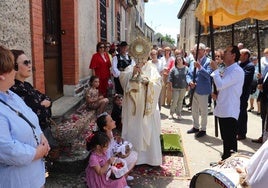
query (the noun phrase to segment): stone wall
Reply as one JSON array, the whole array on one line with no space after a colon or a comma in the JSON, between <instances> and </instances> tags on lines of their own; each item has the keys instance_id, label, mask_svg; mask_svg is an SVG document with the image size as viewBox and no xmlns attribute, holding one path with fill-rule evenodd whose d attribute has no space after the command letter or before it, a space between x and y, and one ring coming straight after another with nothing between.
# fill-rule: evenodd
<instances>
[{"instance_id":1,"label":"stone wall","mask_svg":"<svg viewBox=\"0 0 268 188\"><path fill-rule=\"evenodd\" d=\"M31 57L31 37L30 16L29 1L27 0L19 0L21 1L14 0L10 0L8 1L0 1L0 22L1 26L0 39L0 44L12 49L14 48L23 49L27 55L27 56Z\"/></svg>"},{"instance_id":2,"label":"stone wall","mask_svg":"<svg viewBox=\"0 0 268 188\"><path fill-rule=\"evenodd\" d=\"M257 53L257 39L255 23L251 23L250 19L240 22L235 25L234 40L234 45L236 45L240 42L242 42L243 43L245 48L247 48L251 51ZM227 26L229 27L224 27L217 30L215 30L214 37L214 43L215 49L222 48L224 49L227 46L232 44L232 31L231 26ZM268 47L268 29L267 22L264 22L260 21L259 24L260 47L261 56L263 51L263 49ZM201 37L200 41L205 44L209 46L210 46L210 38L209 33L207 34L203 34Z\"/></svg>"}]
</instances>

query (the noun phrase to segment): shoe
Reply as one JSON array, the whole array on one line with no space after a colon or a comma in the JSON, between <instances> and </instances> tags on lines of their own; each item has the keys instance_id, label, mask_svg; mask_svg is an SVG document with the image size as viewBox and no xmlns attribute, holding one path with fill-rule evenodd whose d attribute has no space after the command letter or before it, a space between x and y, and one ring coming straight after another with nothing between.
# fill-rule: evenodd
<instances>
[{"instance_id":1,"label":"shoe","mask_svg":"<svg viewBox=\"0 0 268 188\"><path fill-rule=\"evenodd\" d=\"M169 115L168 118L169 119L173 119L173 115Z\"/></svg>"},{"instance_id":2,"label":"shoe","mask_svg":"<svg viewBox=\"0 0 268 188\"><path fill-rule=\"evenodd\" d=\"M199 132L199 129L197 129L193 127L193 128L187 131L187 134L190 134Z\"/></svg>"},{"instance_id":3,"label":"shoe","mask_svg":"<svg viewBox=\"0 0 268 188\"><path fill-rule=\"evenodd\" d=\"M263 143L263 139L262 136L257 139L252 139L251 141L254 143L258 143L262 144Z\"/></svg>"},{"instance_id":4,"label":"shoe","mask_svg":"<svg viewBox=\"0 0 268 188\"><path fill-rule=\"evenodd\" d=\"M202 137L206 135L206 131L200 131L194 136L197 138L198 138Z\"/></svg>"},{"instance_id":5,"label":"shoe","mask_svg":"<svg viewBox=\"0 0 268 188\"><path fill-rule=\"evenodd\" d=\"M223 164L224 162L225 161L221 160L217 162L210 162L210 166L212 167Z\"/></svg>"},{"instance_id":6,"label":"shoe","mask_svg":"<svg viewBox=\"0 0 268 188\"><path fill-rule=\"evenodd\" d=\"M236 138L238 140L242 140L246 139L246 136L242 135L237 135Z\"/></svg>"},{"instance_id":7,"label":"shoe","mask_svg":"<svg viewBox=\"0 0 268 188\"><path fill-rule=\"evenodd\" d=\"M130 186L126 186L123 188L130 188Z\"/></svg>"},{"instance_id":8,"label":"shoe","mask_svg":"<svg viewBox=\"0 0 268 188\"><path fill-rule=\"evenodd\" d=\"M173 117L173 119L179 119L179 116L176 114L174 114Z\"/></svg>"},{"instance_id":9,"label":"shoe","mask_svg":"<svg viewBox=\"0 0 268 188\"><path fill-rule=\"evenodd\" d=\"M126 179L127 181L131 181L135 179L133 178L135 177L128 175Z\"/></svg>"},{"instance_id":10,"label":"shoe","mask_svg":"<svg viewBox=\"0 0 268 188\"><path fill-rule=\"evenodd\" d=\"M248 109L248 112L252 112L253 109L254 111L254 107L250 107L252 108Z\"/></svg>"},{"instance_id":11,"label":"shoe","mask_svg":"<svg viewBox=\"0 0 268 188\"><path fill-rule=\"evenodd\" d=\"M260 114L261 116L261 112L257 112L258 117Z\"/></svg>"},{"instance_id":12,"label":"shoe","mask_svg":"<svg viewBox=\"0 0 268 188\"><path fill-rule=\"evenodd\" d=\"M193 109L190 107L188 107L188 111L191 111Z\"/></svg>"}]
</instances>

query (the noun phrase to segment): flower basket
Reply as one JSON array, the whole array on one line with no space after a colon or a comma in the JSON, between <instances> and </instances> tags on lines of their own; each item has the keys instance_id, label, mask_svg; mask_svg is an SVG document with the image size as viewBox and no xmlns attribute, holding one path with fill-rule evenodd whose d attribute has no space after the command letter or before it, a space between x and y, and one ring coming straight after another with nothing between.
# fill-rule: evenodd
<instances>
[{"instance_id":1,"label":"flower basket","mask_svg":"<svg viewBox=\"0 0 268 188\"><path fill-rule=\"evenodd\" d=\"M125 158L129 156L132 146L132 144L126 141L124 143L120 143L115 145L113 149L113 153L118 157L121 158Z\"/></svg>"},{"instance_id":2,"label":"flower basket","mask_svg":"<svg viewBox=\"0 0 268 188\"><path fill-rule=\"evenodd\" d=\"M109 169L107 173L106 178L114 179L118 179L125 175L128 171L129 171L125 160L120 158L116 158L110 169Z\"/></svg>"}]
</instances>

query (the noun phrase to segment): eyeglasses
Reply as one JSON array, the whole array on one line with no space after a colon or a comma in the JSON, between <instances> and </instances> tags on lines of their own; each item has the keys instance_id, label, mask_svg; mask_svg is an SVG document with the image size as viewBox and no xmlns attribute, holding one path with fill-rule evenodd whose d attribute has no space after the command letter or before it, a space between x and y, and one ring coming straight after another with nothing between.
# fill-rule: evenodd
<instances>
[{"instance_id":1,"label":"eyeglasses","mask_svg":"<svg viewBox=\"0 0 268 188\"><path fill-rule=\"evenodd\" d=\"M26 60L22 63L26 66L27 66L32 63L31 62L30 60Z\"/></svg>"}]
</instances>

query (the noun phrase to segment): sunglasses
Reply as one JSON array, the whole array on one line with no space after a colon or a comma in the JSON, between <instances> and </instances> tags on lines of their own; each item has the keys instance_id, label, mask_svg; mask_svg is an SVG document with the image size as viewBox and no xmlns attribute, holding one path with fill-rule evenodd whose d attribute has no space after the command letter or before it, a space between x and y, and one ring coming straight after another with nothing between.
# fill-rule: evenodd
<instances>
[{"instance_id":1,"label":"sunglasses","mask_svg":"<svg viewBox=\"0 0 268 188\"><path fill-rule=\"evenodd\" d=\"M23 65L27 66L32 63L31 62L30 60L29 60L25 60L24 62L23 60ZM17 71L18 71L18 64L16 61L14 64L14 70Z\"/></svg>"},{"instance_id":2,"label":"sunglasses","mask_svg":"<svg viewBox=\"0 0 268 188\"><path fill-rule=\"evenodd\" d=\"M98 48L105 48L105 46L101 46Z\"/></svg>"},{"instance_id":3,"label":"sunglasses","mask_svg":"<svg viewBox=\"0 0 268 188\"><path fill-rule=\"evenodd\" d=\"M30 60L26 60L22 63L26 66L27 66L32 63L31 62Z\"/></svg>"}]
</instances>

